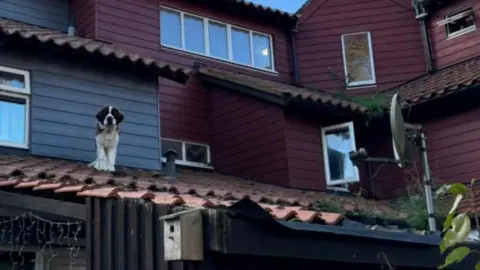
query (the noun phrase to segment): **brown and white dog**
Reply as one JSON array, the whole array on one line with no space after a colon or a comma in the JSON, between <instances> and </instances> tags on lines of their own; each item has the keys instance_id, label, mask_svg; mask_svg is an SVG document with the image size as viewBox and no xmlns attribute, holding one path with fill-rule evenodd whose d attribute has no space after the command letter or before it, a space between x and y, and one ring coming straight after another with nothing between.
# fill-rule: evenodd
<instances>
[{"instance_id":1,"label":"brown and white dog","mask_svg":"<svg viewBox=\"0 0 480 270\"><path fill-rule=\"evenodd\" d=\"M117 147L119 142L119 124L123 121L124 117L122 113L118 109L113 106L104 106L96 115L97 122L96 127L96 160L88 165L100 171L115 171L115 164L117 151Z\"/></svg>"}]
</instances>

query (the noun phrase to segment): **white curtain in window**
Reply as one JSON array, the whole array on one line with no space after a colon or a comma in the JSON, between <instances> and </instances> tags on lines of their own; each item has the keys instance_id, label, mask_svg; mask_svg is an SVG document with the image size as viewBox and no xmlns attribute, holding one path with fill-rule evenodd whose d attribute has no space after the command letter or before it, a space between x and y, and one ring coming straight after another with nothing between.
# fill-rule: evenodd
<instances>
[{"instance_id":1,"label":"white curtain in window","mask_svg":"<svg viewBox=\"0 0 480 270\"><path fill-rule=\"evenodd\" d=\"M25 106L26 105L22 104L0 101L0 140L19 144L24 143L25 137Z\"/></svg>"}]
</instances>

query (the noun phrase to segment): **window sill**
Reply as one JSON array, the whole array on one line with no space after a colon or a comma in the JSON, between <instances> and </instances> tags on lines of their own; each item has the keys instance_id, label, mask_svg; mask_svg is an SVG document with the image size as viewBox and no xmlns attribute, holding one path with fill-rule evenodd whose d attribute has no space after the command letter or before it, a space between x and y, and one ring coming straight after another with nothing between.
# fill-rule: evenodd
<instances>
[{"instance_id":1,"label":"window sill","mask_svg":"<svg viewBox=\"0 0 480 270\"><path fill-rule=\"evenodd\" d=\"M191 162L179 160L175 160L175 164L178 165L190 167L207 169L212 170L214 169L214 167L210 165L201 163ZM162 156L161 161L162 163L166 163L166 159L163 157Z\"/></svg>"},{"instance_id":2,"label":"window sill","mask_svg":"<svg viewBox=\"0 0 480 270\"><path fill-rule=\"evenodd\" d=\"M372 84L359 85L355 86L347 86L346 89L349 90L353 90L367 88L372 88L377 87L377 84L374 83Z\"/></svg>"},{"instance_id":3,"label":"window sill","mask_svg":"<svg viewBox=\"0 0 480 270\"><path fill-rule=\"evenodd\" d=\"M476 26L471 26L473 27L468 27L466 28L451 34L447 35L447 40L450 40L466 34L472 32L476 30Z\"/></svg>"},{"instance_id":4,"label":"window sill","mask_svg":"<svg viewBox=\"0 0 480 270\"><path fill-rule=\"evenodd\" d=\"M260 72L269 75L277 76L279 75L278 71L259 68L252 66L233 62L219 58L214 57L205 55L191 51L189 51L165 45L161 45L161 48L164 50L180 54L185 55L201 58L203 59L212 61L217 62L231 66L240 68L255 72Z\"/></svg>"}]
</instances>

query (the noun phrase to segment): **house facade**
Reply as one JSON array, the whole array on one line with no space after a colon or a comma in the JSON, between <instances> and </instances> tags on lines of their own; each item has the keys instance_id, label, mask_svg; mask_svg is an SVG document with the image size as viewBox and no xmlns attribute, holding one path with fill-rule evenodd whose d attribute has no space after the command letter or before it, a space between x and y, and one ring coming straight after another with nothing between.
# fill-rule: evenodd
<instances>
[{"instance_id":1,"label":"house facade","mask_svg":"<svg viewBox=\"0 0 480 270\"><path fill-rule=\"evenodd\" d=\"M65 118L79 115L78 124L73 125L62 148L74 145L79 148L66 151L48 144L63 134L31 135L31 153L41 155L56 151L55 156L87 161L93 157L91 138L83 127L91 126L81 114L108 100L131 113L137 123L128 122L119 154L119 164L148 169L160 169L158 159L165 163L161 149L176 149L178 165L213 171L284 187L323 191L330 189L343 191L362 190L366 195L378 198L389 198L403 195L405 188L405 171L391 165L365 164L354 166L346 157L346 151L365 146L371 155L393 157L388 127L383 119L370 119L367 115L371 107L363 101L351 97L377 96L388 103L389 93L416 84L418 79L433 76L444 69L475 56L474 37L477 33L469 20L462 29L451 28L449 21L469 12L476 12L476 5L467 1L434 3L412 7L411 1L365 1L361 3L321 1L309 2L295 15L250 4L223 3L215 6L187 1L146 1L108 0L83 2L72 0L56 4L43 13L33 8L41 3L20 5L5 0L2 9L5 18L65 32L74 27L75 36L92 39L122 50L195 70L184 85L159 76L156 92L140 91L143 101L132 101L130 93L119 97L106 93L102 96L86 97L88 107L75 109L71 106L77 90L65 94L65 104L58 105L42 95L32 108L32 127L32 133L47 129L52 133L62 127L50 126ZM451 135L438 135L436 124L444 121L429 113L418 119L412 113L407 120L418 121L434 133L428 142L433 176L441 181L452 176L453 170L446 165L455 146L448 146ZM413 96L407 91L400 91L406 102ZM42 106L56 106L57 115ZM338 145L336 150L327 145L329 140ZM51 115L59 119L44 119L42 115ZM245 19L243 11L252 13ZM108 91L122 93L114 87ZM458 16L457 7L463 10ZM472 172L462 171L466 175Z\"/></svg>"}]
</instances>

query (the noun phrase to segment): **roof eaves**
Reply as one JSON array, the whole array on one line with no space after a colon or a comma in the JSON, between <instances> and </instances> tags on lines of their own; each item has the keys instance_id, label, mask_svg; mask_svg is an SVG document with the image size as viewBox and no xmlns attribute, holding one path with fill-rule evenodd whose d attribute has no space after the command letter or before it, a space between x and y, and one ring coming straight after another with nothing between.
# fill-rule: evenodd
<instances>
[{"instance_id":1,"label":"roof eaves","mask_svg":"<svg viewBox=\"0 0 480 270\"><path fill-rule=\"evenodd\" d=\"M97 55L103 57L110 57L118 61L125 61L132 65L138 65L155 70L158 75L184 84L188 79L191 72L190 68L172 64L147 57L143 57L137 54L129 53L121 49L117 48L113 45L90 39L76 36L70 36L61 32L7 19L0 17L0 34L7 38L19 38L26 41L31 41L62 48L66 48L72 52L85 52L92 55Z\"/></svg>"}]
</instances>

